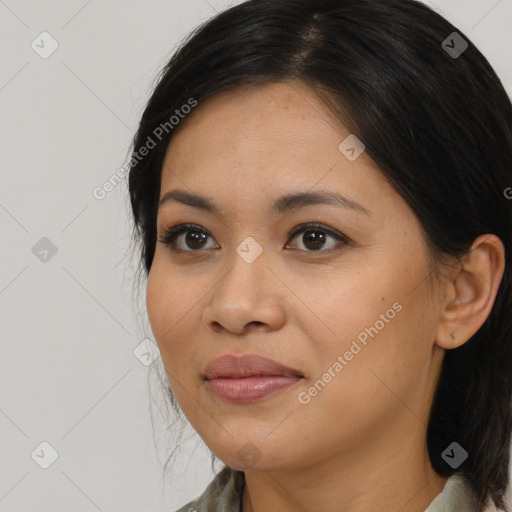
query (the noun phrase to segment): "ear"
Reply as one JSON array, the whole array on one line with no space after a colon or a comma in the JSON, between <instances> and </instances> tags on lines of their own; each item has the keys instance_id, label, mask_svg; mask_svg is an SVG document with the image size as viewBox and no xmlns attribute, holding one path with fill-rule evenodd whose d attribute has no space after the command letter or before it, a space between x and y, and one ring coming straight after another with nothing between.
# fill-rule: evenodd
<instances>
[{"instance_id":1,"label":"ear","mask_svg":"<svg viewBox=\"0 0 512 512\"><path fill-rule=\"evenodd\" d=\"M445 284L445 299L440 311L440 323L436 331L435 341L438 346L447 349L457 348L466 342L477 332L487 319L493 307L499 286L504 273L505 261L505 251L502 241L496 235L486 234L477 237L463 260L462 267L451 272L450 277Z\"/></svg>"}]
</instances>

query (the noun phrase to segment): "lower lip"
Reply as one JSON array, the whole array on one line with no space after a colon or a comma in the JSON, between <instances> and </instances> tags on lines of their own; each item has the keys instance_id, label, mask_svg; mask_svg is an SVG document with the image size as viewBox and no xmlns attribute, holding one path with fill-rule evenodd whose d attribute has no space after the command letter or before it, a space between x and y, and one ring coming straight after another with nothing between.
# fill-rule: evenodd
<instances>
[{"instance_id":1,"label":"lower lip","mask_svg":"<svg viewBox=\"0 0 512 512\"><path fill-rule=\"evenodd\" d=\"M296 376L253 376L255 377L237 378L219 378L206 381L208 389L219 398L232 403L251 403L262 399L269 395L287 388L299 382L303 378Z\"/></svg>"}]
</instances>

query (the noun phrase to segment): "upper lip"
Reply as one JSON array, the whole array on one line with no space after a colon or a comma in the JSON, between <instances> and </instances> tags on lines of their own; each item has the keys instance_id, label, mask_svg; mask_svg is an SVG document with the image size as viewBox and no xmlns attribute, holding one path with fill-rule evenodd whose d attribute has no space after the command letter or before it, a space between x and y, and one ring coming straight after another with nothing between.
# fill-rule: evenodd
<instances>
[{"instance_id":1,"label":"upper lip","mask_svg":"<svg viewBox=\"0 0 512 512\"><path fill-rule=\"evenodd\" d=\"M203 376L206 380L210 380L218 378L242 378L252 376L294 376L305 377L300 371L283 365L273 360L256 355L244 355L240 356L230 355L224 355L213 360L206 366L203 372Z\"/></svg>"}]
</instances>

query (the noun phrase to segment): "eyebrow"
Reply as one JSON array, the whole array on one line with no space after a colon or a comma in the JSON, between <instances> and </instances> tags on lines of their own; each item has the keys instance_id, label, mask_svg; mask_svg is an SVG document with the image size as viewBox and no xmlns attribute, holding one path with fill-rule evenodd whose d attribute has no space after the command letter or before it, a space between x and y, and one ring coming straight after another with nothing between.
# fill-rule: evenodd
<instances>
[{"instance_id":1,"label":"eyebrow","mask_svg":"<svg viewBox=\"0 0 512 512\"><path fill-rule=\"evenodd\" d=\"M270 206L270 212L276 215L280 215L311 205L324 204L333 205L352 210L371 216L371 212L363 206L339 193L331 191L312 191L289 194L280 197L273 201ZM210 198L181 190L176 189L166 192L159 201L159 209L165 204L172 201L177 202L209 212L221 216L225 216L221 209Z\"/></svg>"}]
</instances>

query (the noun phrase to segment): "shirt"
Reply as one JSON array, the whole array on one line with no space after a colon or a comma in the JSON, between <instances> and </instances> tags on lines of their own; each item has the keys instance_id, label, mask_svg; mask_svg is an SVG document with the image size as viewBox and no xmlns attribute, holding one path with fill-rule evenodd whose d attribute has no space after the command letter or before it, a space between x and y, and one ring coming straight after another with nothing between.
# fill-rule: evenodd
<instances>
[{"instance_id":1,"label":"shirt","mask_svg":"<svg viewBox=\"0 0 512 512\"><path fill-rule=\"evenodd\" d=\"M242 512L242 497L245 484L244 473L225 466L215 477L205 490L202 495L180 508L177 512ZM438 494L424 512L476 512L477 510L472 492L466 480L461 475L452 475L447 480L442 492ZM493 512L497 510L492 503L484 512Z\"/></svg>"}]
</instances>

